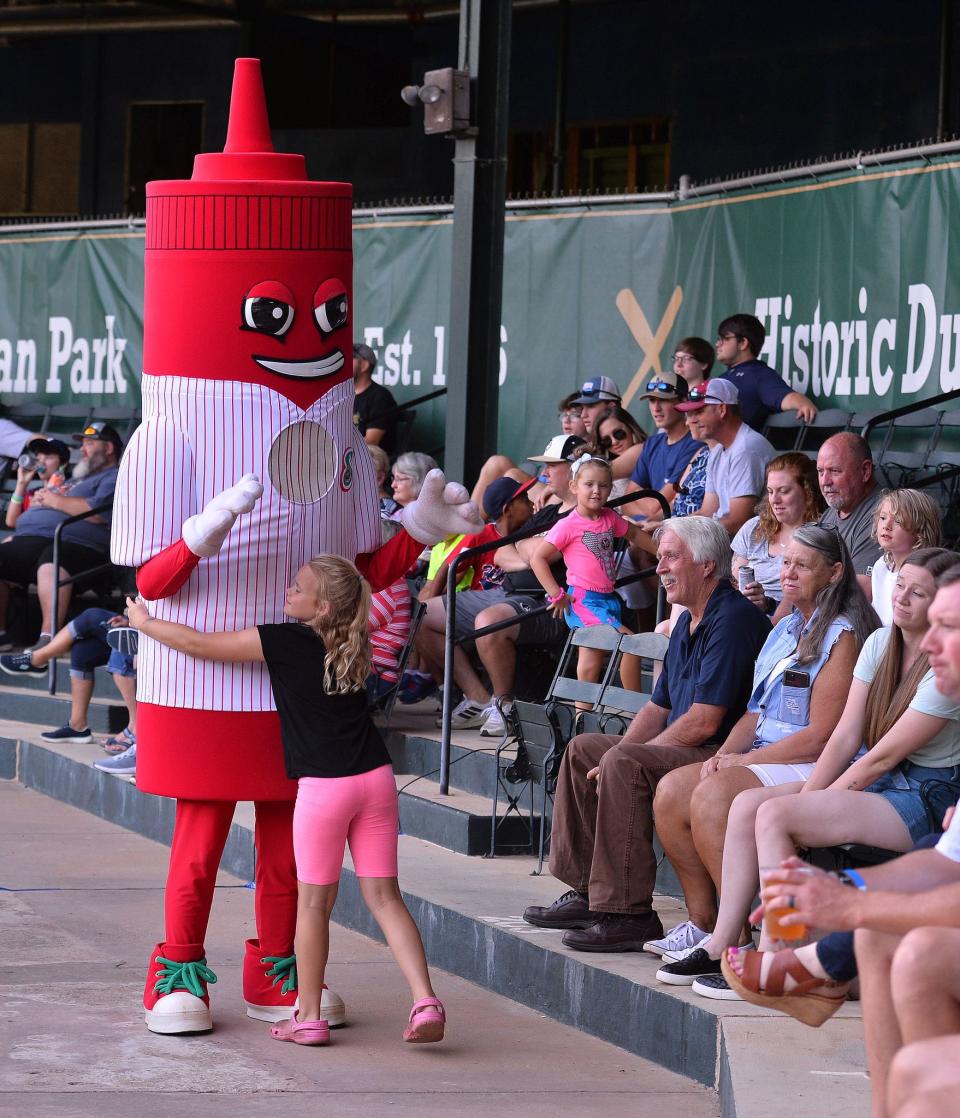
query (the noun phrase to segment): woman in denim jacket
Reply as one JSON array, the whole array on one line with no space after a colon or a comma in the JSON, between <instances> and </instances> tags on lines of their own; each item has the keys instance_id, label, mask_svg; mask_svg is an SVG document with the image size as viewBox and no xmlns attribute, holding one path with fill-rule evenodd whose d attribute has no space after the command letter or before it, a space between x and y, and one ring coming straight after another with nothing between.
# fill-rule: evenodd
<instances>
[{"instance_id":1,"label":"woman in denim jacket","mask_svg":"<svg viewBox=\"0 0 960 1118\"><path fill-rule=\"evenodd\" d=\"M757 885L757 865L776 865L796 852L796 846L817 847L855 841L901 852L909 851L920 837L940 828L945 803L960 798L960 705L939 694L921 644L929 626L927 618L938 575L956 563L956 555L943 549L916 550L901 566L893 595L894 625L872 633L859 656L843 715L806 783L743 793L732 806L723 863L724 899L711 946L734 946Z\"/></svg>"},{"instance_id":2,"label":"woman in denim jacket","mask_svg":"<svg viewBox=\"0 0 960 1118\"><path fill-rule=\"evenodd\" d=\"M754 688L747 710L716 755L706 762L677 769L660 780L654 805L658 834L683 887L689 919L666 937L669 956L705 941L716 916L727 816L732 802L739 792L805 780L840 719L859 649L879 623L857 582L852 560L836 531L809 524L796 527L784 553L781 574L782 595L792 611L777 623L761 650L754 676ZM712 972L720 973L718 948Z\"/></svg>"}]
</instances>

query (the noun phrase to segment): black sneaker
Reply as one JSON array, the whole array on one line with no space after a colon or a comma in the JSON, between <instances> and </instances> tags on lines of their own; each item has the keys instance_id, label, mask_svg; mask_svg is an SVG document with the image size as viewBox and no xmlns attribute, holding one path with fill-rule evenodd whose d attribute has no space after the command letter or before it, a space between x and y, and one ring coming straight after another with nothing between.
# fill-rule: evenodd
<instances>
[{"instance_id":1,"label":"black sneaker","mask_svg":"<svg viewBox=\"0 0 960 1118\"><path fill-rule=\"evenodd\" d=\"M32 664L31 653L27 651L18 654L0 655L0 670L11 675L19 675L25 673L41 675L46 674L48 667L37 667Z\"/></svg>"},{"instance_id":2,"label":"black sneaker","mask_svg":"<svg viewBox=\"0 0 960 1118\"><path fill-rule=\"evenodd\" d=\"M597 921L599 915L590 912L588 898L574 890L569 890L549 906L530 906L523 912L523 920L538 927L554 929L580 929L589 927Z\"/></svg>"},{"instance_id":3,"label":"black sneaker","mask_svg":"<svg viewBox=\"0 0 960 1118\"><path fill-rule=\"evenodd\" d=\"M666 964L656 972L656 979L667 984L682 986L689 986L693 984L694 980L703 976L721 974L721 966L720 959L712 960L704 948L697 948L684 958L677 961Z\"/></svg>"},{"instance_id":4,"label":"black sneaker","mask_svg":"<svg viewBox=\"0 0 960 1118\"><path fill-rule=\"evenodd\" d=\"M56 730L42 732L40 736L45 740L51 742L74 743L87 743L93 741L93 736L89 727L80 730L76 730L68 724L65 725Z\"/></svg>"},{"instance_id":5,"label":"black sneaker","mask_svg":"<svg viewBox=\"0 0 960 1118\"><path fill-rule=\"evenodd\" d=\"M731 988L725 977L721 975L706 975L696 978L692 985L692 991L700 996L715 1000L734 1001L739 1001L743 1000L737 992Z\"/></svg>"}]
</instances>

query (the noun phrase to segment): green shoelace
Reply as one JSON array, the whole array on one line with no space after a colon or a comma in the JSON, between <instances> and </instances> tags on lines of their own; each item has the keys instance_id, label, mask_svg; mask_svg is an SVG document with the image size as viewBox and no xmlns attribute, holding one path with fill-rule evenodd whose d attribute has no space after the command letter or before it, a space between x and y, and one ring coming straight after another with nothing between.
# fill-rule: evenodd
<instances>
[{"instance_id":1,"label":"green shoelace","mask_svg":"<svg viewBox=\"0 0 960 1118\"><path fill-rule=\"evenodd\" d=\"M272 965L266 972L266 976L273 978L272 986L282 981L281 994L287 994L297 989L296 955L292 955L285 957L261 957L261 963L271 963Z\"/></svg>"},{"instance_id":2,"label":"green shoelace","mask_svg":"<svg viewBox=\"0 0 960 1118\"><path fill-rule=\"evenodd\" d=\"M157 972L158 980L154 987L154 993L161 995L169 994L177 989L182 989L201 999L206 993L205 984L217 983L217 976L206 964L205 958L198 961L184 962L174 961L158 956L156 962L163 966L163 972Z\"/></svg>"}]
</instances>

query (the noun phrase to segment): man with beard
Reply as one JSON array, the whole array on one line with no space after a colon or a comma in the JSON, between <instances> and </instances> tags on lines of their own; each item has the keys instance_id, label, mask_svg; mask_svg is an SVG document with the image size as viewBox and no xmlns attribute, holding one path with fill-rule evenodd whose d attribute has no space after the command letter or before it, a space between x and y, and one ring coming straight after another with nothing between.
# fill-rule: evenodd
<instances>
[{"instance_id":1,"label":"man with beard","mask_svg":"<svg viewBox=\"0 0 960 1118\"><path fill-rule=\"evenodd\" d=\"M8 645L6 625L10 583L26 586L36 581L42 617L39 647L49 642L52 630L54 584L53 555L53 533L62 521L112 501L123 442L114 428L104 422L93 422L73 438L81 443L81 456L70 481L59 487L37 490L29 507L18 519L13 535L0 544L0 645ZM61 531L60 577L77 576L109 560L110 515L110 510L69 525ZM65 618L72 590L72 584L60 589L58 617Z\"/></svg>"},{"instance_id":2,"label":"man with beard","mask_svg":"<svg viewBox=\"0 0 960 1118\"><path fill-rule=\"evenodd\" d=\"M833 436L824 442L817 454L817 470L820 487L828 508L819 521L822 526L836 529L851 555L859 582L868 598L872 597L871 571L873 564L880 559L881 550L873 534L874 512L884 492L876 482L870 447L861 436L851 432L845 432Z\"/></svg>"}]
</instances>

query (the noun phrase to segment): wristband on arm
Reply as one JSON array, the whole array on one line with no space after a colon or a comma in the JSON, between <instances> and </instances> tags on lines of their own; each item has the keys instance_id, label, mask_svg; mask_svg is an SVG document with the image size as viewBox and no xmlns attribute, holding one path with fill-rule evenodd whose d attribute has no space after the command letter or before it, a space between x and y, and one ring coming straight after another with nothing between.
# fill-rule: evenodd
<instances>
[{"instance_id":1,"label":"wristband on arm","mask_svg":"<svg viewBox=\"0 0 960 1118\"><path fill-rule=\"evenodd\" d=\"M856 869L845 869L838 874L839 878L842 883L852 886L859 890L863 891L867 890L867 884L862 875Z\"/></svg>"}]
</instances>

